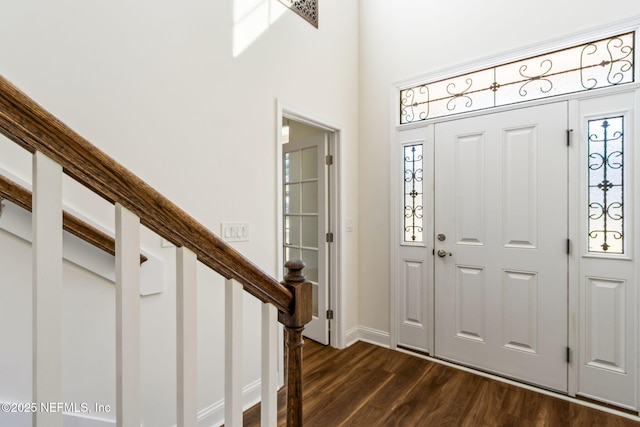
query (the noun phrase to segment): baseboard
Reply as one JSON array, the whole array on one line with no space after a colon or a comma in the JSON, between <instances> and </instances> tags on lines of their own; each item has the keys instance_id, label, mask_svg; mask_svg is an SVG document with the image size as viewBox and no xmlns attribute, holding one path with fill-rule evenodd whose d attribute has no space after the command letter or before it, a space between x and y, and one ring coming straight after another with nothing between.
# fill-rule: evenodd
<instances>
[{"instance_id":1,"label":"baseboard","mask_svg":"<svg viewBox=\"0 0 640 427\"><path fill-rule=\"evenodd\" d=\"M364 326L358 326L347 331L345 338L347 348L358 341L363 341L380 346L389 348L390 344L390 336L388 332L382 331Z\"/></svg>"},{"instance_id":2,"label":"baseboard","mask_svg":"<svg viewBox=\"0 0 640 427\"><path fill-rule=\"evenodd\" d=\"M218 427L224 424L225 413L224 399L223 399L198 412L198 427ZM245 411L261 401L261 380L259 379L243 388L243 411Z\"/></svg>"}]
</instances>

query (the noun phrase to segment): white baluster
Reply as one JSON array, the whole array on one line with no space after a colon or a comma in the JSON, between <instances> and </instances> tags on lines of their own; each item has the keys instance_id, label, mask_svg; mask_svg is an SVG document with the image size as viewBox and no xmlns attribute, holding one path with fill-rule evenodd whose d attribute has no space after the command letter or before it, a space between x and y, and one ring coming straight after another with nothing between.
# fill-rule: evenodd
<instances>
[{"instance_id":1,"label":"white baluster","mask_svg":"<svg viewBox=\"0 0 640 427\"><path fill-rule=\"evenodd\" d=\"M36 152L33 157L33 198L32 202L33 252L33 337L33 370L32 374L33 392L33 402L38 404L38 410L33 413L33 425L37 427L62 427L63 423L62 411L43 409L39 405L62 402L62 241L62 168L42 153Z\"/></svg>"},{"instance_id":2,"label":"white baluster","mask_svg":"<svg viewBox=\"0 0 640 427\"><path fill-rule=\"evenodd\" d=\"M242 326L243 290L242 285L231 279L227 279L225 293L225 427L233 427L242 426L243 422L242 403Z\"/></svg>"},{"instance_id":3,"label":"white baluster","mask_svg":"<svg viewBox=\"0 0 640 427\"><path fill-rule=\"evenodd\" d=\"M277 426L277 395L278 375L277 371L278 335L277 310L272 304L264 303L262 307L262 350L261 373L261 426L266 427L273 427Z\"/></svg>"},{"instance_id":4,"label":"white baluster","mask_svg":"<svg viewBox=\"0 0 640 427\"><path fill-rule=\"evenodd\" d=\"M140 243L139 218L121 205L116 204L116 378L116 411L118 427L139 427L141 423L140 401Z\"/></svg>"},{"instance_id":5,"label":"white baluster","mask_svg":"<svg viewBox=\"0 0 640 427\"><path fill-rule=\"evenodd\" d=\"M197 427L197 284L196 280L197 256L187 248L181 247L176 251L177 261L177 278L176 301L177 329L177 427Z\"/></svg>"}]
</instances>

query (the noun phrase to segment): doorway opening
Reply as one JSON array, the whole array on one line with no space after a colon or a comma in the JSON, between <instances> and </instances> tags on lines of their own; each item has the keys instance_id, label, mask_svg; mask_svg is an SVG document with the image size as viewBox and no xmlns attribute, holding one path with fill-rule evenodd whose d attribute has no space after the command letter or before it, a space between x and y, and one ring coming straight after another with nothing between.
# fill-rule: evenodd
<instances>
[{"instance_id":1,"label":"doorway opening","mask_svg":"<svg viewBox=\"0 0 640 427\"><path fill-rule=\"evenodd\" d=\"M280 272L284 275L284 263L289 260L300 259L305 263L304 275L313 284L313 318L304 330L304 336L325 345L341 346L342 328L340 302L339 271L339 251L341 239L339 222L339 190L338 157L339 129L291 111L280 110L278 120L278 216L278 263Z\"/></svg>"}]
</instances>

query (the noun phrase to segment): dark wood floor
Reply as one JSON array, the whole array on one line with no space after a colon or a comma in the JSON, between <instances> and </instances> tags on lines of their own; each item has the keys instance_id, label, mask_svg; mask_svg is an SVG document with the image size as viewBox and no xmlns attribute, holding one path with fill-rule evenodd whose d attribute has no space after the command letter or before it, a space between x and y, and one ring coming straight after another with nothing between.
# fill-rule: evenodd
<instances>
[{"instance_id":1,"label":"dark wood floor","mask_svg":"<svg viewBox=\"0 0 640 427\"><path fill-rule=\"evenodd\" d=\"M343 350L323 346L310 340L305 340L303 372L304 390L304 422L306 427L317 426L330 427L339 426L524 426L640 426L640 423L573 403L493 380L395 351L362 342ZM259 426L260 410L258 405L245 412L244 426ZM285 426L283 390L279 396L279 425Z\"/></svg>"}]
</instances>

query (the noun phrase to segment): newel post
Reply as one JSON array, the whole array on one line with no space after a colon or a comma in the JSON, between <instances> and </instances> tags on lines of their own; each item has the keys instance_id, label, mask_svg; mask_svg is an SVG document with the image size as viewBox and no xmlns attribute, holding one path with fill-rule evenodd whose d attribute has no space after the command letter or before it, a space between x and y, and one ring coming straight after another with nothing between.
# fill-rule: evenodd
<instances>
[{"instance_id":1,"label":"newel post","mask_svg":"<svg viewBox=\"0 0 640 427\"><path fill-rule=\"evenodd\" d=\"M306 324L312 320L312 284L306 280L302 270L305 266L304 262L297 260L295 261L287 261L285 265L288 271L282 283L293 293L292 310L290 314L279 312L279 321L285 326L286 336L286 372L287 394L287 427L297 427L303 425L302 408L302 352L303 340L302 333Z\"/></svg>"}]
</instances>

